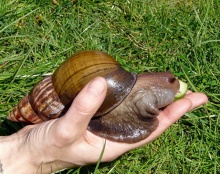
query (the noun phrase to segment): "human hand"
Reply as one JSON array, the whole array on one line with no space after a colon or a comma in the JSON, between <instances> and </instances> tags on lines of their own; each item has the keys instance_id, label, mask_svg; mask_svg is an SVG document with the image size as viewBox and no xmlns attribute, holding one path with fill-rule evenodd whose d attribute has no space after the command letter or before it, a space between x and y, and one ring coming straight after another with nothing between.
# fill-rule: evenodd
<instances>
[{"instance_id":1,"label":"human hand","mask_svg":"<svg viewBox=\"0 0 220 174\"><path fill-rule=\"evenodd\" d=\"M0 137L0 154L2 163L5 170L5 174L15 173L25 173L30 170L30 173L50 173L61 169L91 164L97 162L103 148L105 141L104 139L93 134L87 130L87 126L90 120L103 101L106 93L107 87L105 80L102 78L96 78L85 87L74 100L67 113L63 117L36 125L27 126L15 134L7 137ZM162 134L165 130L178 120L183 115L187 112L207 102L207 97L201 93L195 93L189 92L184 98L177 101L165 108L158 117L159 121L159 126L149 137L139 142L133 144L119 143L106 140L105 150L102 159L103 162L111 161L122 155L124 153L130 150L141 146L152 141Z\"/></svg>"}]
</instances>

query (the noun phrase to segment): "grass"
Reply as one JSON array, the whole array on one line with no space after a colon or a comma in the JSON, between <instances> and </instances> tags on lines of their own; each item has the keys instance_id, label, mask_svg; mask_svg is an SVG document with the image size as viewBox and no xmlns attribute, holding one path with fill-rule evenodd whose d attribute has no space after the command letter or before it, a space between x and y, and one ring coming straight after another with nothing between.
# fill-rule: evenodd
<instances>
[{"instance_id":1,"label":"grass","mask_svg":"<svg viewBox=\"0 0 220 174\"><path fill-rule=\"evenodd\" d=\"M56 4L46 0L39 1L31 0L1 0L0 5L0 105L1 135L9 134L21 127L20 125L9 123L5 120L6 115L31 88L34 84L47 74L53 72L60 63L76 51L90 49L95 49L104 51L116 58L125 69L139 73L145 71L164 71L168 68L179 78L188 83L191 90L205 93L209 98L209 103L185 115L181 120L166 131L160 138L145 146L127 153L120 158L110 163L100 164L98 172L95 166L88 166L77 169L71 169L60 173L104 173L112 174L139 173L220 173L220 85L220 5L218 0L189 0L185 1L167 0L158 1L154 0L106 1L92 0L88 1L84 0L58 0Z\"/></svg>"}]
</instances>

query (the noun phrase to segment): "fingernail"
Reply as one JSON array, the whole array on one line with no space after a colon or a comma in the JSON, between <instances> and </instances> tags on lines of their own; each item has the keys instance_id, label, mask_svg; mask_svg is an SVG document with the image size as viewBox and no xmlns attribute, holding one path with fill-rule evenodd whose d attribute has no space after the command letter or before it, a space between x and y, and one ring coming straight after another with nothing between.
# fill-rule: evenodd
<instances>
[{"instance_id":1,"label":"fingernail","mask_svg":"<svg viewBox=\"0 0 220 174\"><path fill-rule=\"evenodd\" d=\"M90 82L90 83L87 89L89 93L97 97L101 95L102 95L102 94L105 90L106 84L104 83L106 83L105 79L101 77L98 77L96 78Z\"/></svg>"}]
</instances>

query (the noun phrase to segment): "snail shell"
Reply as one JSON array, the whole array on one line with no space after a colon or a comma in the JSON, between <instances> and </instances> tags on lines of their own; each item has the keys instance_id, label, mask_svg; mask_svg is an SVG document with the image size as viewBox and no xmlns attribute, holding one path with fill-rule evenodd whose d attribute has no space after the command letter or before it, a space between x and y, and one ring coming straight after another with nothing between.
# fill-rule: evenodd
<instances>
[{"instance_id":1,"label":"snail shell","mask_svg":"<svg viewBox=\"0 0 220 174\"><path fill-rule=\"evenodd\" d=\"M108 55L104 53L99 51L83 51L78 53L74 55L70 58L63 62L53 74L52 76L48 76L38 83L35 86L30 92L28 96L24 97L15 109L11 113L8 118L13 121L39 123L47 120L56 118L60 116L65 107L68 108L72 101L81 89L90 81L94 78L98 76L104 76L107 82L108 88L106 98L96 114L96 116L102 115L108 112L113 109L123 101L123 100L128 94L130 92L136 81L136 74L125 71L113 58Z\"/></svg>"},{"instance_id":2,"label":"snail shell","mask_svg":"<svg viewBox=\"0 0 220 174\"><path fill-rule=\"evenodd\" d=\"M101 76L106 79L108 86L106 98L94 117L90 122L88 126L88 130L97 135L113 141L129 143L133 143L141 140L147 137L158 125L157 115L159 114L159 110L164 107L173 102L175 94L176 94L179 88L179 82L170 72L156 73L145 73L138 75L125 71L111 56L99 51L83 51L74 55L62 63L54 73L53 75L45 78L35 85L27 96L24 97L9 115L8 118L13 121L21 122L38 123L62 116L66 112L72 101L81 89L90 81L97 76Z\"/></svg>"}]
</instances>

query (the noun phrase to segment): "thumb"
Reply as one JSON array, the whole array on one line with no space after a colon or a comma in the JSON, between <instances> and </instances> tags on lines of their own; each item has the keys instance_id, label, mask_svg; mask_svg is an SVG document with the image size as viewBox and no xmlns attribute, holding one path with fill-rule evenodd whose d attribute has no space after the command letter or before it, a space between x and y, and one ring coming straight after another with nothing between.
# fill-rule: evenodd
<instances>
[{"instance_id":1,"label":"thumb","mask_svg":"<svg viewBox=\"0 0 220 174\"><path fill-rule=\"evenodd\" d=\"M80 92L74 100L72 104L65 115L65 116L61 117L59 121L61 128L59 129L67 133L72 132L71 138L75 133L75 136L81 136L81 133L84 133L87 128L88 124L91 119L103 102L106 95L107 89L107 84L104 78L102 77L97 77L88 83Z\"/></svg>"}]
</instances>

